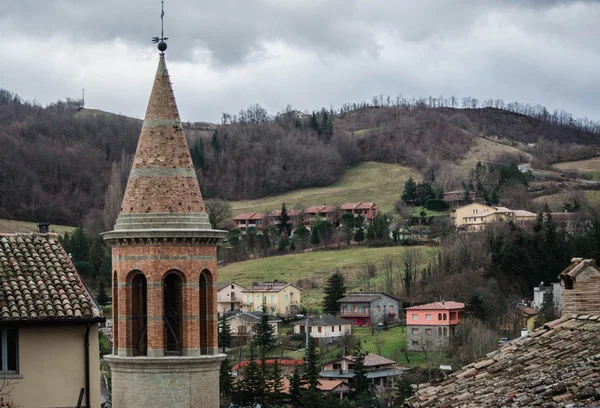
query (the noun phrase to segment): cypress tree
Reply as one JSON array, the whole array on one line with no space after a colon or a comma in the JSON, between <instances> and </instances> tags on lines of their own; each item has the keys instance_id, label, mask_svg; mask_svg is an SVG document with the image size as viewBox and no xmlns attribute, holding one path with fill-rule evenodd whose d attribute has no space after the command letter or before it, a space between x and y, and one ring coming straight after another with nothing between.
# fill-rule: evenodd
<instances>
[{"instance_id":1,"label":"cypress tree","mask_svg":"<svg viewBox=\"0 0 600 408\"><path fill-rule=\"evenodd\" d=\"M278 226L281 234L282 234L286 233L288 237L291 233L291 225L289 221L289 217L286 209L285 202L282 203L281 213L279 217L279 226Z\"/></svg>"},{"instance_id":2,"label":"cypress tree","mask_svg":"<svg viewBox=\"0 0 600 408\"><path fill-rule=\"evenodd\" d=\"M229 322L226 318L221 321L221 326L218 335L218 344L222 349L224 354L226 347L231 347L233 338L230 327Z\"/></svg>"},{"instance_id":3,"label":"cypress tree","mask_svg":"<svg viewBox=\"0 0 600 408\"><path fill-rule=\"evenodd\" d=\"M99 286L97 299L96 299L99 304L99 305L104 306L107 304L109 299L105 289L104 281L101 278Z\"/></svg>"},{"instance_id":4,"label":"cypress tree","mask_svg":"<svg viewBox=\"0 0 600 408\"><path fill-rule=\"evenodd\" d=\"M344 278L338 269L334 274L332 274L328 280L327 284L325 288L325 297L323 301L323 309L325 313L329 313L333 314L337 312L338 308L337 301L345 296L346 290Z\"/></svg>"}]
</instances>

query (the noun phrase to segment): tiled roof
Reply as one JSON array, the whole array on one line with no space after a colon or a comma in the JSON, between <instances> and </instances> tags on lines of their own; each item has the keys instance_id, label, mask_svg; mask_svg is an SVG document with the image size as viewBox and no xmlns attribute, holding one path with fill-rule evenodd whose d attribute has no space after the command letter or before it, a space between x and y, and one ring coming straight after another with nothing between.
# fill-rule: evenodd
<instances>
[{"instance_id":1,"label":"tiled roof","mask_svg":"<svg viewBox=\"0 0 600 408\"><path fill-rule=\"evenodd\" d=\"M421 390L407 402L407 406L415 408L444 407L487 407L492 408L534 406L544 407L591 406L600 396L600 342L597 337L600 332L600 316L579 315L560 319L549 323L524 338L517 339L501 349L490 353L478 361L468 365L435 384Z\"/></svg>"},{"instance_id":2,"label":"tiled roof","mask_svg":"<svg viewBox=\"0 0 600 408\"><path fill-rule=\"evenodd\" d=\"M254 219L252 220L258 219L262 219L266 217L266 213L259 213L257 212L250 216L249 219Z\"/></svg>"},{"instance_id":3,"label":"tiled roof","mask_svg":"<svg viewBox=\"0 0 600 408\"><path fill-rule=\"evenodd\" d=\"M445 310L464 309L464 303L451 301L446 301L444 302L436 302L415 306L405 308L405 310Z\"/></svg>"},{"instance_id":4,"label":"tiled roof","mask_svg":"<svg viewBox=\"0 0 600 408\"><path fill-rule=\"evenodd\" d=\"M309 317L309 326L321 326L342 325L351 325L353 322L343 319L332 316L320 316L318 317ZM294 325L305 325L307 319L302 319L291 323Z\"/></svg>"},{"instance_id":5,"label":"tiled roof","mask_svg":"<svg viewBox=\"0 0 600 408\"><path fill-rule=\"evenodd\" d=\"M0 235L0 321L29 321L36 320L59 321L96 318L100 321L104 319L88 291L76 271L70 259L58 241L47 235L32 234Z\"/></svg>"},{"instance_id":6,"label":"tiled roof","mask_svg":"<svg viewBox=\"0 0 600 408\"><path fill-rule=\"evenodd\" d=\"M228 286L231 285L231 282L217 282L217 290L219 291Z\"/></svg>"},{"instance_id":7,"label":"tiled roof","mask_svg":"<svg viewBox=\"0 0 600 408\"><path fill-rule=\"evenodd\" d=\"M378 366L383 365L396 364L395 360L391 360L375 354L370 353L365 355L364 359L364 363L366 367ZM348 355L343 357L348 360L354 361L356 356Z\"/></svg>"},{"instance_id":8,"label":"tiled roof","mask_svg":"<svg viewBox=\"0 0 600 408\"><path fill-rule=\"evenodd\" d=\"M254 212L245 212L247 213L242 213L234 217L233 220L244 220L248 219L256 213Z\"/></svg>"},{"instance_id":9,"label":"tiled roof","mask_svg":"<svg viewBox=\"0 0 600 408\"><path fill-rule=\"evenodd\" d=\"M537 217L537 214L529 211L523 210L514 210L514 216L519 217Z\"/></svg>"},{"instance_id":10,"label":"tiled roof","mask_svg":"<svg viewBox=\"0 0 600 408\"><path fill-rule=\"evenodd\" d=\"M236 317L246 322L251 323L257 323L261 320L262 312L241 312L227 317L227 320L231 319ZM269 315L268 322L281 322L282 320L275 316Z\"/></svg>"},{"instance_id":11,"label":"tiled roof","mask_svg":"<svg viewBox=\"0 0 600 408\"><path fill-rule=\"evenodd\" d=\"M381 295L350 295L345 297L338 300L337 303L369 303L373 301L381 298Z\"/></svg>"},{"instance_id":12,"label":"tiled roof","mask_svg":"<svg viewBox=\"0 0 600 408\"><path fill-rule=\"evenodd\" d=\"M242 291L245 292L278 292L289 286L294 286L297 290L301 290L291 283L283 282L254 282L252 286L247 288Z\"/></svg>"}]
</instances>

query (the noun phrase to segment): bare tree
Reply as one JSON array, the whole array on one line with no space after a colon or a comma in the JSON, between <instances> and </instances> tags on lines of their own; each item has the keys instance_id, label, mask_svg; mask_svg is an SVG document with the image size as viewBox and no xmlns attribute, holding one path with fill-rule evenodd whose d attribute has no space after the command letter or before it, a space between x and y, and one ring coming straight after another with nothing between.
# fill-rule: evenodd
<instances>
[{"instance_id":1,"label":"bare tree","mask_svg":"<svg viewBox=\"0 0 600 408\"><path fill-rule=\"evenodd\" d=\"M206 211L209 217L209 221L213 229L221 229L226 228L227 225L230 221L231 223L232 215L231 205L227 202L223 200L219 199L206 199L204 203Z\"/></svg>"},{"instance_id":2,"label":"bare tree","mask_svg":"<svg viewBox=\"0 0 600 408\"><path fill-rule=\"evenodd\" d=\"M480 320L473 318L464 319L457 327L455 335L453 339L453 354L454 363L458 366L462 366L476 360L482 356L488 353L496 348L496 335L495 331L491 329Z\"/></svg>"}]
</instances>

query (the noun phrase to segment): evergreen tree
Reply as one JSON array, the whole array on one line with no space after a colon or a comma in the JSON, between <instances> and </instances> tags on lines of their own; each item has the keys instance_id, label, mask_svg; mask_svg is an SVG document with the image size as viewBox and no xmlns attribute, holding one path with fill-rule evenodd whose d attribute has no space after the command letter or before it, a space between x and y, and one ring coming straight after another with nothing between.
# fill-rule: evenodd
<instances>
[{"instance_id":1,"label":"evergreen tree","mask_svg":"<svg viewBox=\"0 0 600 408\"><path fill-rule=\"evenodd\" d=\"M313 225L311 231L310 242L312 245L316 245L320 244L320 239L318 231L313 222Z\"/></svg>"},{"instance_id":2,"label":"evergreen tree","mask_svg":"<svg viewBox=\"0 0 600 408\"><path fill-rule=\"evenodd\" d=\"M239 405L254 407L258 403L264 399L265 389L265 380L262 374L262 370L257 360L256 351L256 345L251 342L249 349L249 354L246 367L244 368L243 379L238 384L232 396L233 402Z\"/></svg>"},{"instance_id":3,"label":"evergreen tree","mask_svg":"<svg viewBox=\"0 0 600 408\"><path fill-rule=\"evenodd\" d=\"M412 396L415 392L407 378L404 373L400 378L396 385L396 392L395 407L402 407L405 401Z\"/></svg>"},{"instance_id":4,"label":"evergreen tree","mask_svg":"<svg viewBox=\"0 0 600 408\"><path fill-rule=\"evenodd\" d=\"M319 135L321 134L321 132L315 112L313 112L310 119L309 126L312 129Z\"/></svg>"},{"instance_id":5,"label":"evergreen tree","mask_svg":"<svg viewBox=\"0 0 600 408\"><path fill-rule=\"evenodd\" d=\"M269 323L269 315L267 312L266 299L264 296L261 311L262 309L261 319L256 332L254 339L256 346L260 348L261 353L270 350L275 344L276 339L275 339L273 327Z\"/></svg>"},{"instance_id":6,"label":"evergreen tree","mask_svg":"<svg viewBox=\"0 0 600 408\"><path fill-rule=\"evenodd\" d=\"M89 262L89 242L87 236L81 227L77 227L73 232L70 237L69 242L70 243L68 252L70 252L71 258L74 262Z\"/></svg>"},{"instance_id":7,"label":"evergreen tree","mask_svg":"<svg viewBox=\"0 0 600 408\"><path fill-rule=\"evenodd\" d=\"M222 351L224 354L227 347L231 347L233 339L228 319L222 319L220 328L218 334L218 343L219 347L222 347Z\"/></svg>"},{"instance_id":8,"label":"evergreen tree","mask_svg":"<svg viewBox=\"0 0 600 408\"><path fill-rule=\"evenodd\" d=\"M349 394L350 398L355 398L359 397L368 399L373 397L373 391L371 383L367 376L367 370L365 366L365 355L360 342L359 341L355 349L354 360L354 366L353 389Z\"/></svg>"},{"instance_id":9,"label":"evergreen tree","mask_svg":"<svg viewBox=\"0 0 600 408\"><path fill-rule=\"evenodd\" d=\"M361 229L357 230L354 237L354 240L359 243L364 241L365 237L364 231L361 227Z\"/></svg>"},{"instance_id":10,"label":"evergreen tree","mask_svg":"<svg viewBox=\"0 0 600 408\"><path fill-rule=\"evenodd\" d=\"M101 278L99 286L98 293L98 294L96 298L97 301L100 306L105 306L108 302L109 298L106 292L104 282Z\"/></svg>"},{"instance_id":11,"label":"evergreen tree","mask_svg":"<svg viewBox=\"0 0 600 408\"><path fill-rule=\"evenodd\" d=\"M545 292L543 298L543 302L541 307L535 320L536 327L539 327L546 323L554 320L557 318L556 313L553 294L552 292Z\"/></svg>"},{"instance_id":12,"label":"evergreen tree","mask_svg":"<svg viewBox=\"0 0 600 408\"><path fill-rule=\"evenodd\" d=\"M355 227L355 218L354 214L350 213L344 213L341 217L341 223L343 232L346 239L347 246L349 245L352 238Z\"/></svg>"},{"instance_id":13,"label":"evergreen tree","mask_svg":"<svg viewBox=\"0 0 600 408\"><path fill-rule=\"evenodd\" d=\"M277 358L275 358L273 366L270 374L269 383L269 401L271 406L278 406L279 404L283 405L286 401L282 392L283 390L283 374Z\"/></svg>"},{"instance_id":14,"label":"evergreen tree","mask_svg":"<svg viewBox=\"0 0 600 408\"><path fill-rule=\"evenodd\" d=\"M310 232L305 226L299 226L295 231L294 235L295 239L297 238L302 247L309 241L311 233Z\"/></svg>"},{"instance_id":15,"label":"evergreen tree","mask_svg":"<svg viewBox=\"0 0 600 408\"><path fill-rule=\"evenodd\" d=\"M316 390L319 385L320 364L319 355L315 345L310 336L309 337L308 347L307 351L306 368L304 378L309 387Z\"/></svg>"},{"instance_id":16,"label":"evergreen tree","mask_svg":"<svg viewBox=\"0 0 600 408\"><path fill-rule=\"evenodd\" d=\"M281 213L279 217L279 224L278 226L281 234L286 234L288 237L291 233L291 226L292 228L285 204L285 202L282 203Z\"/></svg>"},{"instance_id":17,"label":"evergreen tree","mask_svg":"<svg viewBox=\"0 0 600 408\"><path fill-rule=\"evenodd\" d=\"M370 242L371 241L375 240L375 231L373 225L369 225L367 229L366 239Z\"/></svg>"},{"instance_id":18,"label":"evergreen tree","mask_svg":"<svg viewBox=\"0 0 600 408\"><path fill-rule=\"evenodd\" d=\"M381 240L389 240L389 224L386 216L382 213L378 213L373 222L373 231L376 239Z\"/></svg>"},{"instance_id":19,"label":"evergreen tree","mask_svg":"<svg viewBox=\"0 0 600 408\"><path fill-rule=\"evenodd\" d=\"M306 383L303 378L302 367L299 365L295 365L293 373L289 378L290 385L289 389L290 391L291 401L294 406L297 407L301 406L300 397Z\"/></svg>"},{"instance_id":20,"label":"evergreen tree","mask_svg":"<svg viewBox=\"0 0 600 408\"><path fill-rule=\"evenodd\" d=\"M219 154L221 152L221 148L219 140L218 130L215 130L213 133L212 137L211 142L212 147L215 153Z\"/></svg>"},{"instance_id":21,"label":"evergreen tree","mask_svg":"<svg viewBox=\"0 0 600 408\"><path fill-rule=\"evenodd\" d=\"M234 389L233 383L233 379L231 375L232 364L228 357L220 363L219 380L220 395L221 401L221 406L229 407L229 401Z\"/></svg>"},{"instance_id":22,"label":"evergreen tree","mask_svg":"<svg viewBox=\"0 0 600 408\"><path fill-rule=\"evenodd\" d=\"M91 244L88 257L90 265L93 267L94 271L93 278L96 278L100 273L100 269L102 265L104 254L104 250L102 237L97 236L90 238Z\"/></svg>"},{"instance_id":23,"label":"evergreen tree","mask_svg":"<svg viewBox=\"0 0 600 408\"><path fill-rule=\"evenodd\" d=\"M202 137L198 137L194 144L190 150L190 154L194 165L197 170L203 170L205 161L204 154L204 143Z\"/></svg>"},{"instance_id":24,"label":"evergreen tree","mask_svg":"<svg viewBox=\"0 0 600 408\"><path fill-rule=\"evenodd\" d=\"M409 178L405 183L404 190L401 196L401 200L407 204L414 204L414 203L416 199L417 189L417 185L411 176Z\"/></svg>"},{"instance_id":25,"label":"evergreen tree","mask_svg":"<svg viewBox=\"0 0 600 408\"><path fill-rule=\"evenodd\" d=\"M327 284L324 291L325 293L325 297L323 301L323 309L325 313L334 314L338 312L338 306L337 301L345 296L346 290L344 279L344 277L338 269L334 274L332 274L328 280Z\"/></svg>"},{"instance_id":26,"label":"evergreen tree","mask_svg":"<svg viewBox=\"0 0 600 408\"><path fill-rule=\"evenodd\" d=\"M485 321L485 316L484 303L482 297L477 293L472 293L468 299L465 308L465 312L470 313L474 317Z\"/></svg>"}]
</instances>

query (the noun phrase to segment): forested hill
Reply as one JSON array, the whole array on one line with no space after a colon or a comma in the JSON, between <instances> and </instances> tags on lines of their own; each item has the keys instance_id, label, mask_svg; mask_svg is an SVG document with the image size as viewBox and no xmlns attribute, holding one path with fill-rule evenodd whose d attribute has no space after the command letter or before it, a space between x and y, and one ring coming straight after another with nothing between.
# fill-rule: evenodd
<instances>
[{"instance_id":1,"label":"forested hill","mask_svg":"<svg viewBox=\"0 0 600 408\"><path fill-rule=\"evenodd\" d=\"M520 104L505 107L479 106L470 99L464 109L457 109L451 102L437 99L389 102L381 97L370 103L348 104L336 111L322 109L309 116L290 110L273 117L257 104L233 116L224 113L221 125L186 123L186 132L204 195L232 200L255 198L301 188L327 185L336 181L348 167L366 160L405 164L417 168L430 180L435 179L440 163L456 161L470 149L474 137L482 134L502 136L514 140L534 142L544 138L551 141L564 161L596 153L594 149L561 145L557 142L592 144L597 140L600 128L597 123L573 118L565 112L548 113L545 109ZM18 96L0 88L0 218L50 222L67 225L82 225L97 231L110 228L117 213L141 126L141 120L81 108L80 101L69 100L57 102L45 107L21 100Z\"/></svg>"}]
</instances>

